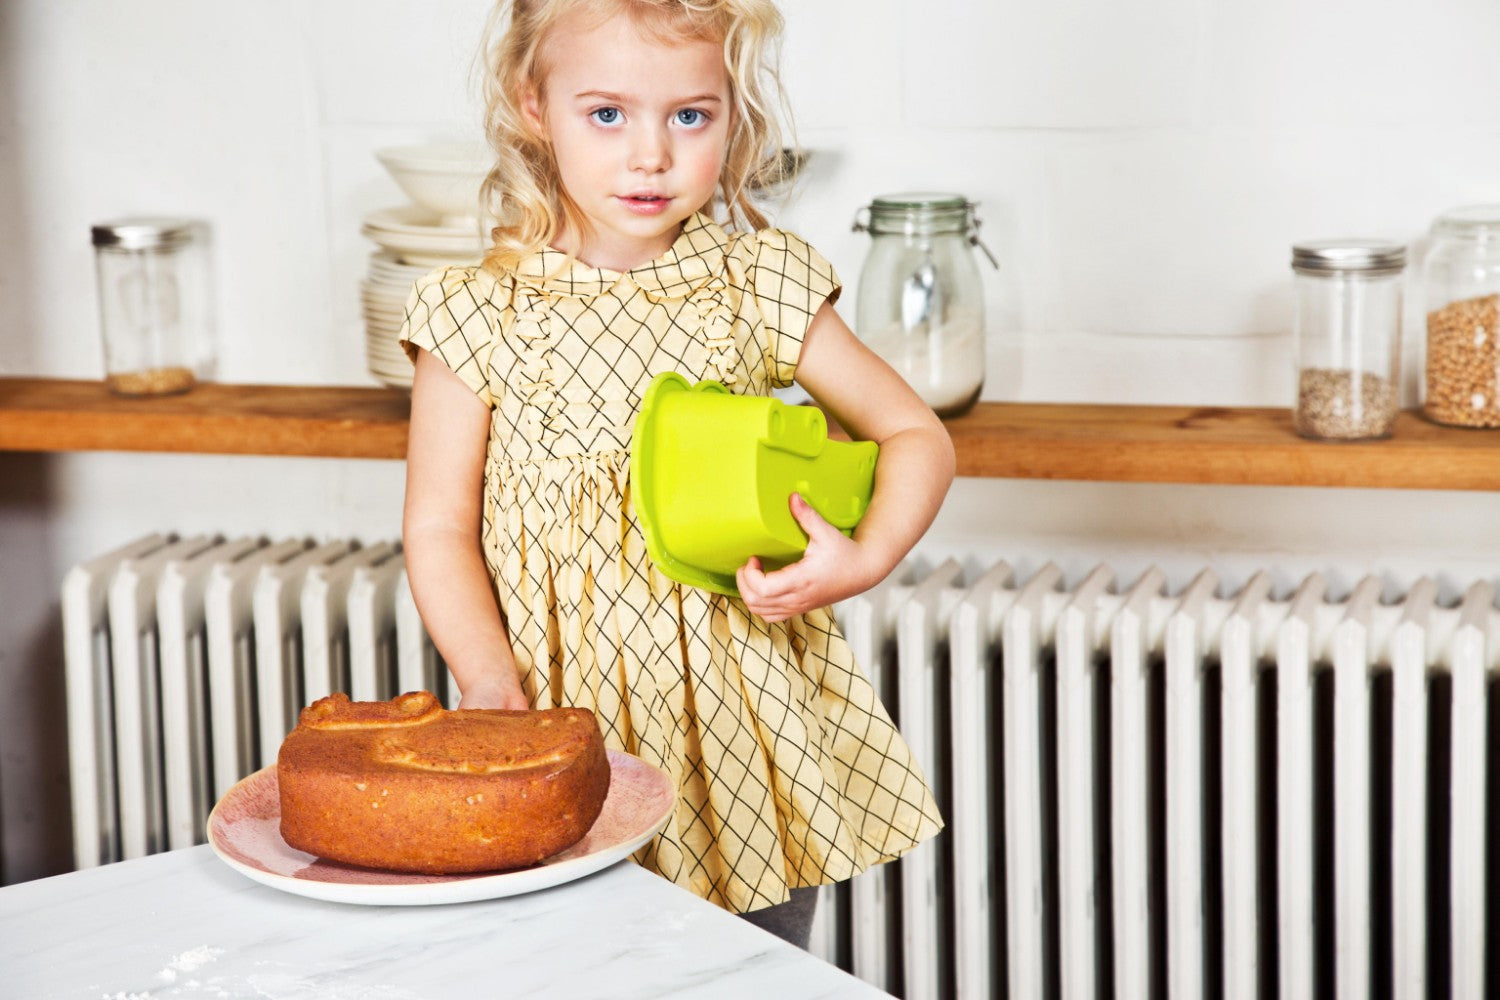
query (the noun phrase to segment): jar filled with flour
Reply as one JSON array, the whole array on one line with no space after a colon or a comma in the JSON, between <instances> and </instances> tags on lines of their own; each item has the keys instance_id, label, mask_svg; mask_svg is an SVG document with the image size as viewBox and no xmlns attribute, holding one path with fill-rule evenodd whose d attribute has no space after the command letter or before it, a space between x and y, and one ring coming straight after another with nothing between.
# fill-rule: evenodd
<instances>
[{"instance_id":1,"label":"jar filled with flour","mask_svg":"<svg viewBox=\"0 0 1500 1000\"><path fill-rule=\"evenodd\" d=\"M878 197L857 216L854 229L870 233L873 242L861 271L855 330L863 341L893 367L940 417L958 416L968 411L979 398L985 370L984 286L971 248L978 247L995 267L995 259L979 240L975 204L960 195L939 193L907 193Z\"/></svg>"},{"instance_id":2,"label":"jar filled with flour","mask_svg":"<svg viewBox=\"0 0 1500 1000\"><path fill-rule=\"evenodd\" d=\"M1295 285L1294 328L1298 384L1293 413L1295 430L1302 436L1322 440L1359 440L1389 436L1398 410L1403 272L1406 254L1405 246L1391 241L1366 239L1336 239L1299 243L1293 247L1292 262Z\"/></svg>"}]
</instances>

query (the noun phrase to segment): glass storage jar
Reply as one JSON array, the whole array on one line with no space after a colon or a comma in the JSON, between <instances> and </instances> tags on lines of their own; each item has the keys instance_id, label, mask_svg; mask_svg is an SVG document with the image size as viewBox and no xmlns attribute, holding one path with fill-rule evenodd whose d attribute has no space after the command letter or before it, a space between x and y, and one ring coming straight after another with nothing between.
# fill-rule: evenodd
<instances>
[{"instance_id":1,"label":"glass storage jar","mask_svg":"<svg viewBox=\"0 0 1500 1000\"><path fill-rule=\"evenodd\" d=\"M984 293L971 247L979 247L994 266L994 258L979 240L975 204L957 194L907 193L878 197L857 216L854 229L871 234L871 247L861 271L855 323L859 337L898 372L940 416L957 416L969 410L980 396L985 370Z\"/></svg>"},{"instance_id":2,"label":"glass storage jar","mask_svg":"<svg viewBox=\"0 0 1500 1000\"><path fill-rule=\"evenodd\" d=\"M209 339L207 325L207 272L201 223L182 219L145 217L123 219L93 226L92 237L95 253L106 381L111 390L122 395L156 395L183 392L193 387L207 358Z\"/></svg>"},{"instance_id":3,"label":"glass storage jar","mask_svg":"<svg viewBox=\"0 0 1500 1000\"><path fill-rule=\"evenodd\" d=\"M1424 413L1435 422L1464 427L1500 427L1500 204L1458 208L1440 215L1430 228L1431 242L1423 265L1426 329Z\"/></svg>"},{"instance_id":4,"label":"glass storage jar","mask_svg":"<svg viewBox=\"0 0 1500 1000\"><path fill-rule=\"evenodd\" d=\"M1400 334L1405 246L1382 240L1344 239L1299 243L1293 247L1297 396L1293 413L1295 430L1305 437L1329 440L1352 440L1386 437L1391 430L1399 403Z\"/></svg>"}]
</instances>

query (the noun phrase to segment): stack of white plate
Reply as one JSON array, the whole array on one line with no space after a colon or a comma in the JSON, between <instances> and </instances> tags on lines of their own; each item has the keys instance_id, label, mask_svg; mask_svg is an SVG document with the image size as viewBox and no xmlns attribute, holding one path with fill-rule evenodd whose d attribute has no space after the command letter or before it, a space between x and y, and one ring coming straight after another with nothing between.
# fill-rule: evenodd
<instances>
[{"instance_id":1,"label":"stack of white plate","mask_svg":"<svg viewBox=\"0 0 1500 1000\"><path fill-rule=\"evenodd\" d=\"M360 285L366 329L367 360L371 374L384 384L410 389L413 368L396 340L405 318L405 304L414 281L438 266L453 264L475 264L482 259L485 241L477 221L446 220L422 206L410 205L376 211L366 217L361 232L382 248L371 255L365 280Z\"/></svg>"}]
</instances>

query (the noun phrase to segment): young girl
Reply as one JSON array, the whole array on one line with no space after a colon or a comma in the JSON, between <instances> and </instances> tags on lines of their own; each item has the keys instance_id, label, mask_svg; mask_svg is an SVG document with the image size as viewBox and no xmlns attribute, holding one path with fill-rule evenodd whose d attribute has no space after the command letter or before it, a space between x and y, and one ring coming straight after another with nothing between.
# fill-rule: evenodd
<instances>
[{"instance_id":1,"label":"young girl","mask_svg":"<svg viewBox=\"0 0 1500 1000\"><path fill-rule=\"evenodd\" d=\"M814 889L898 856L942 827L923 776L840 636L827 606L880 582L929 526L954 474L953 446L941 424L899 377L858 342L830 305L841 289L829 263L796 235L770 228L747 194L779 148L765 93L774 76L766 60L782 23L771 0L509 0L498 7L489 55L487 133L499 159L485 187L498 222L484 266L442 268L416 283L401 340L414 362L404 537L412 588L425 623L459 686L462 708L590 707L610 744L666 771L679 787L677 812L637 860L733 912L769 910L768 925L805 944ZM738 571L739 600L676 584L652 566L628 490L632 423L648 381L663 370L721 381L737 393L763 395L795 379L855 437L880 443L874 498L851 539L793 495L789 504L810 541L801 561L769 573L753 558ZM716 209L743 229L730 234L712 219Z\"/></svg>"}]
</instances>

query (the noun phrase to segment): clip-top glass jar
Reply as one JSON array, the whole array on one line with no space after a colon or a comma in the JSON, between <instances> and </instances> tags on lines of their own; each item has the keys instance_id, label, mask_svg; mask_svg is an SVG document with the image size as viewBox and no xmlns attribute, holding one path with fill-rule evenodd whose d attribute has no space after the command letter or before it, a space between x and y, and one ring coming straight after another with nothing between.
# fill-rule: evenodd
<instances>
[{"instance_id":1,"label":"clip-top glass jar","mask_svg":"<svg viewBox=\"0 0 1500 1000\"><path fill-rule=\"evenodd\" d=\"M110 390L123 395L156 395L187 391L195 385L209 348L206 260L198 222L164 218L130 218L93 226L92 239L95 249L106 377Z\"/></svg>"},{"instance_id":2,"label":"clip-top glass jar","mask_svg":"<svg viewBox=\"0 0 1500 1000\"><path fill-rule=\"evenodd\" d=\"M1352 440L1384 437L1390 433L1398 408L1402 277L1405 261L1405 245L1380 240L1346 239L1295 244L1292 262L1295 279L1294 327L1297 357L1298 390L1294 413L1294 427L1302 436L1330 440Z\"/></svg>"},{"instance_id":3,"label":"clip-top glass jar","mask_svg":"<svg viewBox=\"0 0 1500 1000\"><path fill-rule=\"evenodd\" d=\"M910 193L877 197L857 218L853 229L871 233L872 246L861 271L856 320L857 334L900 375L940 416L956 416L968 411L979 398L985 371L984 294L971 247L979 247L996 267L995 259L979 240L975 204L956 194Z\"/></svg>"},{"instance_id":4,"label":"clip-top glass jar","mask_svg":"<svg viewBox=\"0 0 1500 1000\"><path fill-rule=\"evenodd\" d=\"M1431 241L1424 265L1425 308L1427 329L1424 413L1435 422L1466 427L1500 427L1500 204L1459 208L1440 215L1431 226Z\"/></svg>"}]
</instances>

